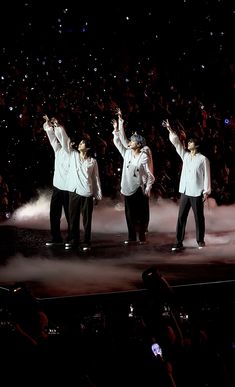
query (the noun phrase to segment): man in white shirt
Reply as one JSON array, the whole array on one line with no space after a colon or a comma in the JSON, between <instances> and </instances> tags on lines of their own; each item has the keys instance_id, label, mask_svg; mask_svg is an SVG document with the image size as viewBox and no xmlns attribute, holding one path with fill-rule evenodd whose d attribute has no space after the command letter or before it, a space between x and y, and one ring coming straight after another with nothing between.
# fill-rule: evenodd
<instances>
[{"instance_id":1,"label":"man in white shirt","mask_svg":"<svg viewBox=\"0 0 235 387\"><path fill-rule=\"evenodd\" d=\"M193 138L188 141L188 150L185 149L178 136L172 129L167 119L162 124L169 132L169 139L175 147L177 152L183 161L179 187L179 192L181 193L176 233L176 242L172 248L173 251L182 249L188 215L191 207L193 211L196 225L196 239L199 250L205 246L205 228L204 203L211 191L210 164L208 159L198 151L199 143L197 139Z\"/></svg>"},{"instance_id":2,"label":"man in white shirt","mask_svg":"<svg viewBox=\"0 0 235 387\"><path fill-rule=\"evenodd\" d=\"M112 122L114 128L113 133L113 140L115 145L124 159L122 171L121 186L121 192L124 196L125 206L125 213L128 231L128 239L123 243L128 244L137 244L137 233L139 238L138 244L146 244L146 231L148 220L148 206L146 203L149 199L152 186L155 180L154 176L150 168L150 159L147 153L141 151L145 145L145 139L140 135L136 134L132 135L127 148L127 144L123 141L124 131L123 126L123 121L119 113L116 121L115 118Z\"/></svg>"},{"instance_id":3,"label":"man in white shirt","mask_svg":"<svg viewBox=\"0 0 235 387\"><path fill-rule=\"evenodd\" d=\"M66 189L66 184L69 168L69 162L68 155L65 149L69 140L69 139L64 129L63 128L64 136L61 136L61 131L62 129L58 122L58 120L54 117L49 120L48 116L44 115L43 117L45 121L43 127L47 135L54 152L55 157L54 164L53 188L50 205L50 219L51 241L46 242L46 246L53 246L63 244L63 239L61 233L61 222L62 210L64 210L65 217L68 225L68 236L69 234L69 215L68 211L69 197L68 191Z\"/></svg>"},{"instance_id":4,"label":"man in white shirt","mask_svg":"<svg viewBox=\"0 0 235 387\"><path fill-rule=\"evenodd\" d=\"M118 120L117 125L118 123L119 138L123 146L128 149L129 147L130 142L126 136L124 128L124 121L122 117L122 113L120 109L121 108L117 108L115 112L118 118ZM152 152L150 148L149 148L144 141L143 146L140 150L140 152L144 153L148 158L148 166L150 171L154 176L154 167L153 163ZM142 205L145 205L145 209L143 213L145 214L146 233L147 231L148 233L148 229L150 218L149 197L150 196L146 195L145 194L145 199Z\"/></svg>"},{"instance_id":5,"label":"man in white shirt","mask_svg":"<svg viewBox=\"0 0 235 387\"><path fill-rule=\"evenodd\" d=\"M91 156L91 148L88 139L83 139L78 144L74 143L72 148L71 146L67 147L70 163L70 168L66 185L69 192L69 208L70 230L70 241L64 244L66 249L76 248L80 248L84 251L89 250L91 246L91 234L92 216L94 203L94 199L98 200L102 200L102 194L98 166L96 159ZM82 213L82 219L84 231L83 242L80 241L80 216Z\"/></svg>"}]
</instances>

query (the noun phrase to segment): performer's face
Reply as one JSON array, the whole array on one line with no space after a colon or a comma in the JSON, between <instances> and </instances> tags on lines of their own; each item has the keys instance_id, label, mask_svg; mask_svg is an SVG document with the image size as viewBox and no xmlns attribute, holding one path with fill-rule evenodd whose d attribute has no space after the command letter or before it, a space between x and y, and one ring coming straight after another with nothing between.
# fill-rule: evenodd
<instances>
[{"instance_id":1,"label":"performer's face","mask_svg":"<svg viewBox=\"0 0 235 387\"><path fill-rule=\"evenodd\" d=\"M52 117L51 120L51 124L53 127L57 127L58 125L58 120L56 118Z\"/></svg>"},{"instance_id":2,"label":"performer's face","mask_svg":"<svg viewBox=\"0 0 235 387\"><path fill-rule=\"evenodd\" d=\"M192 150L196 149L196 147L194 141L190 140L189 139L188 146L188 150Z\"/></svg>"},{"instance_id":3,"label":"performer's face","mask_svg":"<svg viewBox=\"0 0 235 387\"><path fill-rule=\"evenodd\" d=\"M138 148L139 148L139 144L135 141L130 141L128 145L129 148L135 150Z\"/></svg>"}]
</instances>

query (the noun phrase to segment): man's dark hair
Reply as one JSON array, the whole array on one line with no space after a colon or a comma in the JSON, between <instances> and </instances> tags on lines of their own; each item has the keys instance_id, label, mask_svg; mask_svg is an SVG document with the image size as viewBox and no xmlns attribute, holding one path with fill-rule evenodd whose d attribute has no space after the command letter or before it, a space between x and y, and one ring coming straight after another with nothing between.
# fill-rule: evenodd
<instances>
[{"instance_id":1,"label":"man's dark hair","mask_svg":"<svg viewBox=\"0 0 235 387\"><path fill-rule=\"evenodd\" d=\"M93 146L91 141L87 138L85 137L75 136L71 138L72 148L76 150L77 150L78 146L82 140L83 142L84 140L87 150L87 156L90 157L94 157Z\"/></svg>"},{"instance_id":2,"label":"man's dark hair","mask_svg":"<svg viewBox=\"0 0 235 387\"><path fill-rule=\"evenodd\" d=\"M196 148L199 148L200 146L200 139L196 137L192 137L188 139L188 142L193 142L194 143Z\"/></svg>"}]
</instances>

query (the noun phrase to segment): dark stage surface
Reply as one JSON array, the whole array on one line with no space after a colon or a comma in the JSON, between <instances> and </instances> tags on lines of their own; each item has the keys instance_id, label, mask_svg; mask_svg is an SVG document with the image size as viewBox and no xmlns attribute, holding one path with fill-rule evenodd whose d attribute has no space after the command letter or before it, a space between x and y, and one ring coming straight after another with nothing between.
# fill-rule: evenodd
<instances>
[{"instance_id":1,"label":"dark stage surface","mask_svg":"<svg viewBox=\"0 0 235 387\"><path fill-rule=\"evenodd\" d=\"M174 243L176 218L178 209L177 204L169 201L151 202L151 217L148 236L148 244L143 246L124 246L123 242L127 236L124 213L122 203L105 202L95 208L93 218L93 246L90 252L82 252L66 251L63 246L52 248L45 247L45 243L50 237L48 216L49 212L49 199L47 195L42 195L37 201L29 203L17 210L10 220L1 223L0 232L0 250L1 256L0 279L0 286L7 287L18 280L28 283L36 296L40 298L88 295L114 292L138 291L143 289L142 275L143 271L152 266L160 271L168 281L171 286L184 288L188 285L218 282L222 282L232 284L235 279L235 260L234 251L235 239L234 206L217 207L214 202L210 202L205 210L206 220L206 249L198 250L195 240L194 221L190 213L185 241L185 250L181 252L171 252L171 244ZM65 226L63 218L62 228L65 237Z\"/></svg>"},{"instance_id":2,"label":"dark stage surface","mask_svg":"<svg viewBox=\"0 0 235 387\"><path fill-rule=\"evenodd\" d=\"M147 245L127 247L122 244L126 236L126 227L122 203L104 203L94 208L93 227L93 244L91 252L66 251L63 247L47 248L44 243L50 238L49 225L49 197L43 194L39 199L18 209L11 219L2 223L0 227L0 252L1 256L0 277L1 335L5 356L4 370L8 379L12 371L12 362L7 359L17 347L14 340L14 330L9 312L8 297L10 286L19 281L25 283L40 302L49 319L48 329L49 335L43 360L44 370L39 376L52 378L54 383L65 377L68 385L73 385L74 378L78 378L80 387L95 386L108 387L125 386L150 387L154 386L201 387L235 386L234 363L235 335L234 331L235 315L235 267L234 248L235 240L234 207L218 207L211 201L206 208L206 249L198 250L195 240L194 220L189 218L184 251L177 253L171 252L178 209L176 203L161 201L151 204L151 218ZM175 384L161 381L153 384L156 376L166 372L164 361L155 359L151 351L151 338L153 334L160 342L165 357L172 360ZM145 282L141 276L149 270L152 274ZM107 369L115 376L111 385ZM160 282L154 277L155 271L160 273ZM64 238L66 237L64 218L62 224ZM16 359L14 365L25 369ZM21 378L25 386L25 373ZM33 366L38 365L33 356ZM25 351L22 360L25 365ZM178 349L178 339L181 343Z\"/></svg>"}]
</instances>

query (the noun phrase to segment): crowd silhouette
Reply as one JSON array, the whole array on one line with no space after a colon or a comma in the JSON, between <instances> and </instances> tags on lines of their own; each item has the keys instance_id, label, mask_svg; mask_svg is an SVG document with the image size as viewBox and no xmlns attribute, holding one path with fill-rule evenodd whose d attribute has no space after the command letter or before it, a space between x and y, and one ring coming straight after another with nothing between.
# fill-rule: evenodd
<instances>
[{"instance_id":1,"label":"crowd silhouette","mask_svg":"<svg viewBox=\"0 0 235 387\"><path fill-rule=\"evenodd\" d=\"M125 56L120 66L110 63L110 75L106 70L96 78L95 72L78 70L73 74L81 62L75 55L72 62L65 59L62 66L56 65L54 56L36 70L35 58L28 58L28 72L31 76L26 77L22 58L15 64L10 64L8 73L12 80L9 92L1 94L1 111L4 129L1 144L1 172L9 188L9 200L14 208L27 201L36 194L39 188L51 187L53 172L53 155L43 129L43 115L56 116L65 126L71 139L76 135L88 137L95 148L95 154L101 173L102 190L104 195L113 199L119 198L119 191L122 161L114 148L111 121L114 117L115 110L119 105L123 112L128 137L136 131L145 137L146 141L152 152L156 180L153 186L152 195L156 200L160 197L178 200L178 184L181 165L178 157L167 140L167 136L162 127L162 120L167 118L174 127L182 141L195 135L201 140L202 152L210 159L212 178L212 196L218 205L234 203L234 187L235 175L234 160L235 122L232 112L217 99L204 94L204 99L188 86L186 90L177 84L173 76L168 79L165 73L159 69L155 63L147 63L143 57L136 58L130 63ZM54 71L54 76L49 83L53 84L52 92L48 92L46 85L46 73ZM17 79L17 89L14 85ZM44 60L40 57L39 62ZM70 73L71 79L67 78Z\"/></svg>"}]
</instances>

